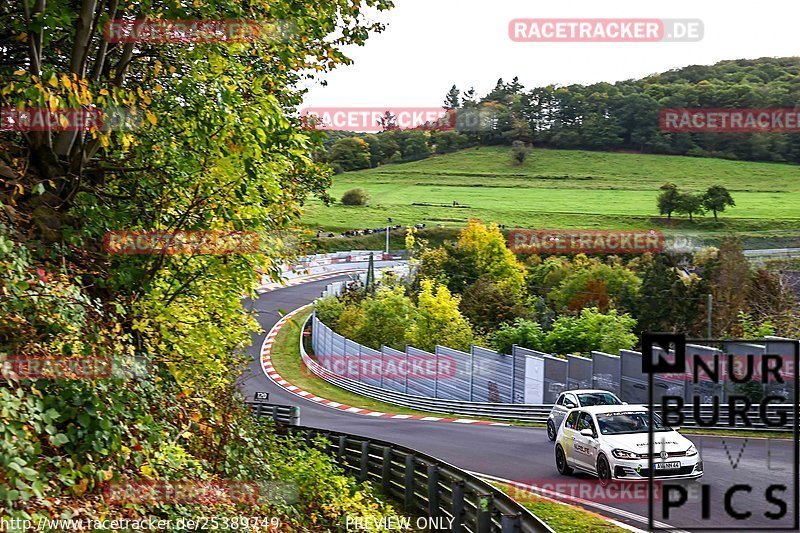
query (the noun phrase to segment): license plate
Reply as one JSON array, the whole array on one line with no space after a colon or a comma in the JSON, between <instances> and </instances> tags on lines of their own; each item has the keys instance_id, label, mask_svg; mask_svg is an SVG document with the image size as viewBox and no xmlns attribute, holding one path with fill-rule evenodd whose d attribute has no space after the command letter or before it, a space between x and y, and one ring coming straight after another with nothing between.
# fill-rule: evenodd
<instances>
[{"instance_id":1,"label":"license plate","mask_svg":"<svg viewBox=\"0 0 800 533\"><path fill-rule=\"evenodd\" d=\"M664 470L679 469L682 463L678 462L666 462L664 463L654 463L655 469L658 470Z\"/></svg>"}]
</instances>

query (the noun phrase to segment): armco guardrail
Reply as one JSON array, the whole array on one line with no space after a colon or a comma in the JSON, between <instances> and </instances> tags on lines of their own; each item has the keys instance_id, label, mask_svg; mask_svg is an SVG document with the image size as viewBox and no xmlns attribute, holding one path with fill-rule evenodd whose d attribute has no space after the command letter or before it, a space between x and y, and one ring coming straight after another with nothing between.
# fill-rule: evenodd
<instances>
[{"instance_id":1,"label":"armco guardrail","mask_svg":"<svg viewBox=\"0 0 800 533\"><path fill-rule=\"evenodd\" d=\"M289 426L289 433L305 435L310 446L312 437L326 437L325 451L334 457L347 473L354 475L360 482L368 481L381 488L383 494L402 504L409 515L444 519L442 524L446 526L453 520L449 530L455 533L467 532L478 533L548 533L553 531L548 525L514 500L493 486L454 466L415 450L392 443L339 432L298 426Z\"/></svg>"},{"instance_id":2,"label":"armco guardrail","mask_svg":"<svg viewBox=\"0 0 800 533\"><path fill-rule=\"evenodd\" d=\"M288 426L297 426L300 422L300 407L262 402L247 402L247 404L252 410L254 415L258 417L270 416L278 423Z\"/></svg>"},{"instance_id":3,"label":"armco guardrail","mask_svg":"<svg viewBox=\"0 0 800 533\"><path fill-rule=\"evenodd\" d=\"M353 393L396 405L424 411L472 417L545 424L553 404L516 404L485 402L473 402L418 396L392 391L355 380L342 377L321 366L315 359L308 355L301 335L299 342L301 357L309 371L328 382ZM792 404L770 404L765 410L771 421L778 416L786 416L786 424L779 427L769 427L759 417L759 406L755 403L748 412L748 416L752 423L752 429L768 431L793 431L794 412ZM722 404L717 422L705 427L709 429L738 429L728 425L728 404ZM683 409L686 427L690 427L695 418L692 405L685 405ZM703 420L712 420L713 413L711 405L702 405L697 408ZM304 330L308 328L311 315L304 324Z\"/></svg>"}]
</instances>

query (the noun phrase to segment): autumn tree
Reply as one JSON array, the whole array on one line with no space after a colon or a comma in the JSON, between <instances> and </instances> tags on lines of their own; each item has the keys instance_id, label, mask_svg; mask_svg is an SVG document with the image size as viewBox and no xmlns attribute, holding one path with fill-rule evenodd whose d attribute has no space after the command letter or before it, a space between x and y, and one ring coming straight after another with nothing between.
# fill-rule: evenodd
<instances>
[{"instance_id":1,"label":"autumn tree","mask_svg":"<svg viewBox=\"0 0 800 533\"><path fill-rule=\"evenodd\" d=\"M750 266L744 254L741 242L736 237L726 237L720 244L717 256L709 262L704 276L708 280L713 300L713 318L712 325L714 336L720 336L729 334L738 322L739 311L746 311L746 304L752 281Z\"/></svg>"},{"instance_id":2,"label":"autumn tree","mask_svg":"<svg viewBox=\"0 0 800 533\"><path fill-rule=\"evenodd\" d=\"M456 349L468 351L474 340L474 336L470 323L461 313L459 309L460 298L451 294L447 287L440 285L436 285L430 280L421 280L421 291L418 297L417 310L412 338L414 346L427 351L433 351L438 344Z\"/></svg>"}]
</instances>

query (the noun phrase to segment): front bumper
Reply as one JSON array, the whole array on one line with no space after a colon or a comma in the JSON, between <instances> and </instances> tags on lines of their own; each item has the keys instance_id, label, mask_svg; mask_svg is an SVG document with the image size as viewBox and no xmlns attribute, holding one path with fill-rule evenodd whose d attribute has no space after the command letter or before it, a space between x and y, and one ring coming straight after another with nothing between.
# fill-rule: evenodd
<instances>
[{"instance_id":1,"label":"front bumper","mask_svg":"<svg viewBox=\"0 0 800 533\"><path fill-rule=\"evenodd\" d=\"M667 462L680 462L680 468L667 470L659 469L654 470L653 479L665 480L684 479L695 479L703 476L703 461L698 457L685 457L681 458L672 458ZM625 460L615 459L612 468L614 479L629 480L645 480L649 479L650 473L650 461L646 460Z\"/></svg>"}]
</instances>

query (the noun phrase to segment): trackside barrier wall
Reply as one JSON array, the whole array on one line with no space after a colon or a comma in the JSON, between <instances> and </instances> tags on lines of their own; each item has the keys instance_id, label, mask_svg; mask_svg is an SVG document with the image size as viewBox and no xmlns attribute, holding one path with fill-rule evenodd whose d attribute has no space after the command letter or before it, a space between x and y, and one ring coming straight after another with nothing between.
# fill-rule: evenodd
<instances>
[{"instance_id":1,"label":"trackside barrier wall","mask_svg":"<svg viewBox=\"0 0 800 533\"><path fill-rule=\"evenodd\" d=\"M541 424L545 423L552 407L552 395L545 394L545 403L526 404L483 402L421 396L374 386L341 376L327 370L313 357L308 354L301 337L300 342L300 352L304 363L311 372L332 384L356 394L372 398L380 401L423 411L453 415L514 421L521 421ZM759 406L756 402L748 413L754 428L767 431L791 431L793 422L793 409L791 404L769 404L766 410L769 420L778 420L781 412L786 416L786 424L780 427L766 426L759 417ZM737 429L729 424L729 410L727 404L720 404L720 418L706 427L713 429ZM687 404L682 411L685 417L684 426L690 427L694 420L692 413L693 405ZM697 405L703 420L711 420L712 411L710 405ZM568 361L547 356L542 358L532 357L545 364L548 360L560 361L565 366ZM307 320L304 327L308 328L314 318L312 314ZM391 350L398 357L406 357L405 353ZM535 390L527 392L535 394Z\"/></svg>"},{"instance_id":2,"label":"trackside barrier wall","mask_svg":"<svg viewBox=\"0 0 800 533\"><path fill-rule=\"evenodd\" d=\"M383 346L380 352L346 339L334 332L312 314L307 323L312 328L311 344L316 358L308 357L301 345L306 364L313 371L319 367L327 370L325 379L344 389L380 400L429 411L504 419L543 422L547 419L541 407L552 405L561 392L580 388L598 388L614 392L623 400L632 404L647 404L648 376L642 372L642 353L621 349L619 356L596 351L588 358L573 355L563 358L513 345L511 355L472 345L469 353L438 345L433 354L408 345L404 352ZM731 383L724 385L701 381L695 385L691 379L658 375L653 378L656 403L665 395L683 396L688 414L695 396L705 405L715 396L725 403ZM789 344L770 342L768 337L763 345L725 342L724 352L738 355L773 353L789 356ZM421 373L383 372L379 369L415 368L413 362L422 359L437 362L432 368L448 371ZM786 398L794 397L791 383L771 385L765 392ZM712 357L722 351L716 347L687 344L687 350L704 357ZM378 370L361 375L363 358L378 363ZM329 285L323 294L339 295L345 286L341 283ZM341 369L343 364L354 360L346 374ZM713 427L727 427L726 414L724 421ZM769 409L782 410L783 406L771 405ZM752 412L757 414L757 403Z\"/></svg>"}]
</instances>

